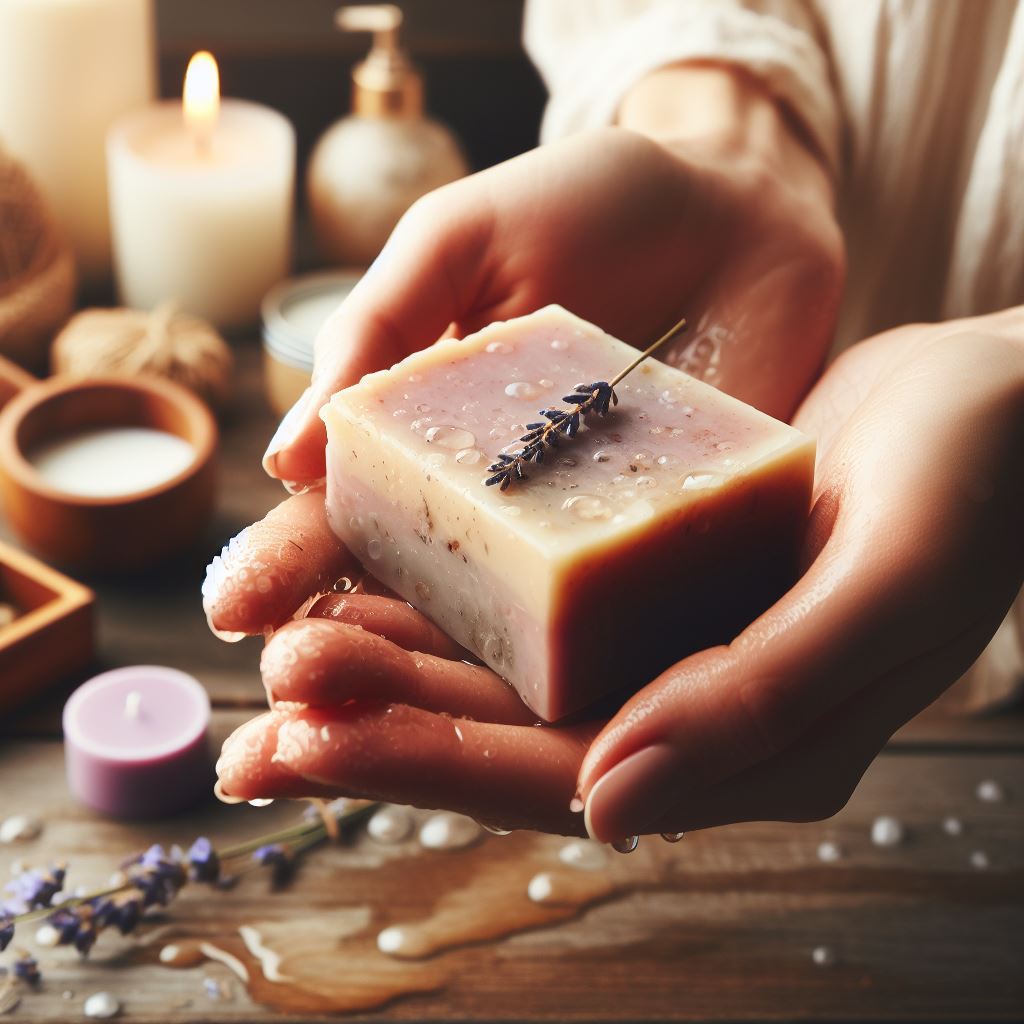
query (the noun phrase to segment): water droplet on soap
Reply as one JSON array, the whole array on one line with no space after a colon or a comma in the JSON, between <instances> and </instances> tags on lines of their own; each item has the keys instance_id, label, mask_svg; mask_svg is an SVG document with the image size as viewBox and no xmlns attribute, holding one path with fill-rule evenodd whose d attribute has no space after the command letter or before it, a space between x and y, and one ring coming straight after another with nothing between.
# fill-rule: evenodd
<instances>
[{"instance_id":1,"label":"water droplet on soap","mask_svg":"<svg viewBox=\"0 0 1024 1024\"><path fill-rule=\"evenodd\" d=\"M549 389L554 386L554 382L549 379L543 378L538 381L538 386L543 389Z\"/></svg>"},{"instance_id":2,"label":"water droplet on soap","mask_svg":"<svg viewBox=\"0 0 1024 1024\"><path fill-rule=\"evenodd\" d=\"M611 511L606 501L598 496L582 494L567 498L561 507L577 517L584 520L602 520L610 517Z\"/></svg>"},{"instance_id":3,"label":"water droplet on soap","mask_svg":"<svg viewBox=\"0 0 1024 1024\"><path fill-rule=\"evenodd\" d=\"M634 483L637 488L653 488L658 486L658 482L654 477L648 476L642 476L635 478Z\"/></svg>"},{"instance_id":4,"label":"water droplet on soap","mask_svg":"<svg viewBox=\"0 0 1024 1024\"><path fill-rule=\"evenodd\" d=\"M666 842L674 844L682 840L685 836L685 832L675 832L673 833L665 832L660 834L662 839Z\"/></svg>"},{"instance_id":5,"label":"water droplet on soap","mask_svg":"<svg viewBox=\"0 0 1024 1024\"><path fill-rule=\"evenodd\" d=\"M382 556L383 547L381 541L376 538L372 538L367 545L367 553L368 557L374 560L378 559Z\"/></svg>"},{"instance_id":6,"label":"water droplet on soap","mask_svg":"<svg viewBox=\"0 0 1024 1024\"><path fill-rule=\"evenodd\" d=\"M504 437L506 432L499 428L494 427L489 432L489 436L492 440L496 440L500 438Z\"/></svg>"},{"instance_id":7,"label":"water droplet on soap","mask_svg":"<svg viewBox=\"0 0 1024 1024\"><path fill-rule=\"evenodd\" d=\"M414 373L408 376L407 381L411 383L416 383L422 380L422 375Z\"/></svg>"},{"instance_id":8,"label":"water droplet on soap","mask_svg":"<svg viewBox=\"0 0 1024 1024\"><path fill-rule=\"evenodd\" d=\"M487 353L494 354L510 354L514 349L509 345L500 341L492 341L486 345L485 350Z\"/></svg>"},{"instance_id":9,"label":"water droplet on soap","mask_svg":"<svg viewBox=\"0 0 1024 1024\"><path fill-rule=\"evenodd\" d=\"M630 460L630 466L631 470L636 469L650 469L652 462L652 457L651 453L644 451L639 451L634 454Z\"/></svg>"},{"instance_id":10,"label":"water droplet on soap","mask_svg":"<svg viewBox=\"0 0 1024 1024\"><path fill-rule=\"evenodd\" d=\"M401 408L393 411L392 416L396 418L401 418L405 417L408 413L406 409Z\"/></svg>"},{"instance_id":11,"label":"water droplet on soap","mask_svg":"<svg viewBox=\"0 0 1024 1024\"><path fill-rule=\"evenodd\" d=\"M507 505L501 507L501 511L506 515L513 517L517 517L521 515L521 509L517 506Z\"/></svg>"},{"instance_id":12,"label":"water droplet on soap","mask_svg":"<svg viewBox=\"0 0 1024 1024\"><path fill-rule=\"evenodd\" d=\"M272 798L255 798L248 801L248 805L256 808L262 808L270 805L274 802Z\"/></svg>"},{"instance_id":13,"label":"water droplet on soap","mask_svg":"<svg viewBox=\"0 0 1024 1024\"><path fill-rule=\"evenodd\" d=\"M717 442L716 446L717 450L724 452L731 451L734 447L734 443L727 441Z\"/></svg>"},{"instance_id":14,"label":"water droplet on soap","mask_svg":"<svg viewBox=\"0 0 1024 1024\"><path fill-rule=\"evenodd\" d=\"M458 427L445 425L431 426L424 435L426 441L439 447L452 450L467 449L475 445L476 437L469 431Z\"/></svg>"},{"instance_id":15,"label":"water droplet on soap","mask_svg":"<svg viewBox=\"0 0 1024 1024\"><path fill-rule=\"evenodd\" d=\"M672 469L678 466L681 461L678 456L671 454L663 454L657 458L656 462L659 467L667 469Z\"/></svg>"},{"instance_id":16,"label":"water droplet on soap","mask_svg":"<svg viewBox=\"0 0 1024 1024\"><path fill-rule=\"evenodd\" d=\"M597 450L592 457L593 461L599 463L604 463L609 461L611 457L607 451L603 450Z\"/></svg>"},{"instance_id":17,"label":"water droplet on soap","mask_svg":"<svg viewBox=\"0 0 1024 1024\"><path fill-rule=\"evenodd\" d=\"M480 460L482 456L482 452L478 449L474 447L468 447L457 452L455 458L456 463L469 466L476 465Z\"/></svg>"},{"instance_id":18,"label":"water droplet on soap","mask_svg":"<svg viewBox=\"0 0 1024 1024\"><path fill-rule=\"evenodd\" d=\"M639 837L635 835L623 839L614 841L609 844L616 852L623 854L628 854L634 852L637 848L639 844Z\"/></svg>"},{"instance_id":19,"label":"water droplet on soap","mask_svg":"<svg viewBox=\"0 0 1024 1024\"><path fill-rule=\"evenodd\" d=\"M563 339L557 338L551 341L550 346L553 350L560 351L567 350L569 342Z\"/></svg>"},{"instance_id":20,"label":"water droplet on soap","mask_svg":"<svg viewBox=\"0 0 1024 1024\"><path fill-rule=\"evenodd\" d=\"M496 634L490 634L485 640L483 645L482 652L484 660L489 663L501 663L504 652L504 645L502 639Z\"/></svg>"},{"instance_id":21,"label":"water droplet on soap","mask_svg":"<svg viewBox=\"0 0 1024 1024\"><path fill-rule=\"evenodd\" d=\"M712 487L718 478L717 474L709 472L694 472L684 476L681 481L681 488L685 490Z\"/></svg>"},{"instance_id":22,"label":"water droplet on soap","mask_svg":"<svg viewBox=\"0 0 1024 1024\"><path fill-rule=\"evenodd\" d=\"M414 406L416 412L425 413L429 412L431 407L425 403L419 403Z\"/></svg>"},{"instance_id":23,"label":"water droplet on soap","mask_svg":"<svg viewBox=\"0 0 1024 1024\"><path fill-rule=\"evenodd\" d=\"M414 588L416 593L419 598L425 601L430 599L431 595L431 587L424 581L417 581Z\"/></svg>"},{"instance_id":24,"label":"water droplet on soap","mask_svg":"<svg viewBox=\"0 0 1024 1024\"><path fill-rule=\"evenodd\" d=\"M425 460L428 466L435 469L440 468L447 462L447 456L439 452L434 452L429 454L428 454Z\"/></svg>"},{"instance_id":25,"label":"water droplet on soap","mask_svg":"<svg viewBox=\"0 0 1024 1024\"><path fill-rule=\"evenodd\" d=\"M421 433L425 432L433 421L433 417L427 416L420 417L410 422L410 429L417 433Z\"/></svg>"},{"instance_id":26,"label":"water droplet on soap","mask_svg":"<svg viewBox=\"0 0 1024 1024\"><path fill-rule=\"evenodd\" d=\"M484 830L493 835L501 837L507 836L511 834L511 830L508 830L482 822L478 822ZM483 753L487 756L487 750Z\"/></svg>"},{"instance_id":27,"label":"water droplet on soap","mask_svg":"<svg viewBox=\"0 0 1024 1024\"><path fill-rule=\"evenodd\" d=\"M518 399L531 399L536 397L538 389L533 384L523 381L517 381L507 385L504 390L507 396Z\"/></svg>"},{"instance_id":28,"label":"water droplet on soap","mask_svg":"<svg viewBox=\"0 0 1024 1024\"><path fill-rule=\"evenodd\" d=\"M682 401L685 396L684 388L678 387L673 387L662 391L659 400L662 404L672 405Z\"/></svg>"}]
</instances>

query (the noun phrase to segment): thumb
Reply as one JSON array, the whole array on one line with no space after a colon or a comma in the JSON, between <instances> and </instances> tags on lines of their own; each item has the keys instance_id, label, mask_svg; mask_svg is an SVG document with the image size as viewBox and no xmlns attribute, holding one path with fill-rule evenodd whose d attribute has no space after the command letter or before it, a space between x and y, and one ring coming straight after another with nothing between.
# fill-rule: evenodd
<instances>
[{"instance_id":1,"label":"thumb","mask_svg":"<svg viewBox=\"0 0 1024 1024\"><path fill-rule=\"evenodd\" d=\"M710 788L786 750L820 720L915 651L929 648L928 614L914 622L928 584L906 527L892 526L889 544L870 544L841 508L842 500L826 492L815 504L808 547L821 553L794 587L728 646L704 650L674 665L629 701L595 740L581 765L578 793L584 799L587 827L592 836L606 842L646 832L666 817L687 820L686 807ZM829 536L823 548L817 540Z\"/></svg>"},{"instance_id":2,"label":"thumb","mask_svg":"<svg viewBox=\"0 0 1024 1024\"><path fill-rule=\"evenodd\" d=\"M407 355L432 344L476 302L487 234L484 218L474 211L487 208L473 202L471 189L463 187L451 194L446 188L422 198L405 214L370 269L322 328L316 340L313 377L311 385L282 420L264 455L263 467L271 477L304 483L324 477L325 430L318 412L335 392L359 381L364 374L390 366Z\"/></svg>"}]
</instances>

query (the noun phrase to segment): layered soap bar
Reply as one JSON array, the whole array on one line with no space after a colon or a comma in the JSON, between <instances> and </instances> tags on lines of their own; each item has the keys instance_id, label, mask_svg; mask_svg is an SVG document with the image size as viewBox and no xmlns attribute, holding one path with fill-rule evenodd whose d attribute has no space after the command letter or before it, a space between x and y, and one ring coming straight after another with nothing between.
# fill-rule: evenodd
<instances>
[{"instance_id":1,"label":"layered soap bar","mask_svg":"<svg viewBox=\"0 0 1024 1024\"><path fill-rule=\"evenodd\" d=\"M555 722L611 691L634 689L689 652L731 639L791 583L810 502L815 443L796 430L653 358L644 362L615 388L620 402L604 417L590 414L574 439L565 439L505 491L485 484L492 462L523 447L520 437L542 408L561 408L575 384L608 381L637 355L636 350L555 305L521 318L492 325L466 339L441 341L335 395L321 413L327 425L328 511L334 530L371 572L512 684L540 718Z\"/></svg>"}]
</instances>

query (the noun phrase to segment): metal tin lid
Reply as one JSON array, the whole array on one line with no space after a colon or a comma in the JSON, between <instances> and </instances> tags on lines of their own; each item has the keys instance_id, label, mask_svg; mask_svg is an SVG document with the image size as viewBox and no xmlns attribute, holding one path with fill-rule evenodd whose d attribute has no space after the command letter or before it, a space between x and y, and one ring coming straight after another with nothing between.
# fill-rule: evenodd
<instances>
[{"instance_id":1,"label":"metal tin lid","mask_svg":"<svg viewBox=\"0 0 1024 1024\"><path fill-rule=\"evenodd\" d=\"M363 270L347 270L311 274L283 281L269 291L262 302L263 340L264 348L277 359L293 367L307 371L312 371L314 341L321 326L353 289L363 274Z\"/></svg>"}]
</instances>

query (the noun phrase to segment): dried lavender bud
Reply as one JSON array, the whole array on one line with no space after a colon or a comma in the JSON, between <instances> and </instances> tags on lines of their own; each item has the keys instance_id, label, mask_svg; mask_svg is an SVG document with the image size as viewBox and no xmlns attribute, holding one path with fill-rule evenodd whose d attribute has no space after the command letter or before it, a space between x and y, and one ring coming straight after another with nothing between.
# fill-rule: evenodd
<instances>
[{"instance_id":1,"label":"dried lavender bud","mask_svg":"<svg viewBox=\"0 0 1024 1024\"><path fill-rule=\"evenodd\" d=\"M219 858L209 839L205 837L198 837L188 851L189 875L192 880L209 883L218 882L220 875L220 863Z\"/></svg>"},{"instance_id":2,"label":"dried lavender bud","mask_svg":"<svg viewBox=\"0 0 1024 1024\"><path fill-rule=\"evenodd\" d=\"M270 867L272 882L275 887L284 886L290 879L294 869L294 862L290 851L280 844L269 844L258 848L253 854L253 860L260 865Z\"/></svg>"},{"instance_id":3,"label":"dried lavender bud","mask_svg":"<svg viewBox=\"0 0 1024 1024\"><path fill-rule=\"evenodd\" d=\"M32 986L38 985L41 980L41 975L38 968L38 964L36 960L28 954L22 954L13 964L13 974L20 980Z\"/></svg>"},{"instance_id":4,"label":"dried lavender bud","mask_svg":"<svg viewBox=\"0 0 1024 1024\"><path fill-rule=\"evenodd\" d=\"M13 921L9 918L0 919L0 952L5 950L13 939L15 932L15 926Z\"/></svg>"},{"instance_id":5,"label":"dried lavender bud","mask_svg":"<svg viewBox=\"0 0 1024 1024\"><path fill-rule=\"evenodd\" d=\"M26 912L34 909L48 907L56 895L63 887L66 872L64 865L55 865L47 870L31 869L22 872L5 886L5 890L13 895L15 904L21 904L23 908L20 912Z\"/></svg>"},{"instance_id":6,"label":"dried lavender bud","mask_svg":"<svg viewBox=\"0 0 1024 1024\"><path fill-rule=\"evenodd\" d=\"M141 917L140 901L136 898L131 898L119 903L116 907L113 919L113 923L122 935L130 934L136 927Z\"/></svg>"},{"instance_id":7,"label":"dried lavender bud","mask_svg":"<svg viewBox=\"0 0 1024 1024\"><path fill-rule=\"evenodd\" d=\"M80 918L74 908L61 908L46 918L47 923L58 932L58 945L67 945L72 943L77 935L81 922Z\"/></svg>"}]
</instances>

